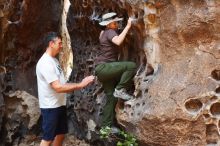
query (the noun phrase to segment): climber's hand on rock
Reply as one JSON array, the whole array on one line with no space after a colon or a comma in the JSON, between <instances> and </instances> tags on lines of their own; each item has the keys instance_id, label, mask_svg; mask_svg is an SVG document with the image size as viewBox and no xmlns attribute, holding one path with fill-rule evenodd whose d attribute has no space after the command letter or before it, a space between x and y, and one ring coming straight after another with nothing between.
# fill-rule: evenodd
<instances>
[{"instance_id":1,"label":"climber's hand on rock","mask_svg":"<svg viewBox=\"0 0 220 146\"><path fill-rule=\"evenodd\" d=\"M129 17L128 21L127 22L127 27L130 28L132 24L133 18Z\"/></svg>"}]
</instances>

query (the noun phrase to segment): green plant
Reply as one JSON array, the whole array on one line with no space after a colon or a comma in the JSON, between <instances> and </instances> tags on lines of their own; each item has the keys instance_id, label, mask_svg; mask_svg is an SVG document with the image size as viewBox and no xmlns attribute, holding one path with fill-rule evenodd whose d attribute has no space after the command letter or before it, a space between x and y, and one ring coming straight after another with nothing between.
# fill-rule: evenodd
<instances>
[{"instance_id":1,"label":"green plant","mask_svg":"<svg viewBox=\"0 0 220 146\"><path fill-rule=\"evenodd\" d=\"M101 139L108 138L111 132L111 128L107 126L105 127L100 129L100 137Z\"/></svg>"},{"instance_id":2,"label":"green plant","mask_svg":"<svg viewBox=\"0 0 220 146\"><path fill-rule=\"evenodd\" d=\"M107 126L108 127L101 128L100 133L100 138L103 139L109 139L110 141L115 140L117 142L117 146L138 146L137 141L137 140L134 135L133 135L122 130L118 130L120 131L117 133L112 133L112 129L111 128Z\"/></svg>"}]
</instances>

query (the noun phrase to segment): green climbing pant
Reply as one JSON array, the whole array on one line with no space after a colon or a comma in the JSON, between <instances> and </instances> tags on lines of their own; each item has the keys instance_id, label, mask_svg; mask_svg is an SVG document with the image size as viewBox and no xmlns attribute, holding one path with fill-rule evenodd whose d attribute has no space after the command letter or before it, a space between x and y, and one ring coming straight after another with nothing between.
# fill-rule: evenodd
<instances>
[{"instance_id":1,"label":"green climbing pant","mask_svg":"<svg viewBox=\"0 0 220 146\"><path fill-rule=\"evenodd\" d=\"M104 106L102 115L101 120L101 125L102 127L107 126L111 126L114 124L115 118L115 108L117 101L117 97L116 99L113 95L115 88L118 89L124 88L127 89L132 85L132 80L135 74L136 66L137 65L133 62L129 62L125 61L123 62L115 62L105 63L97 65L95 69L95 73L98 78L98 79L102 84L104 89L105 95L106 93L107 99L106 103Z\"/></svg>"}]
</instances>

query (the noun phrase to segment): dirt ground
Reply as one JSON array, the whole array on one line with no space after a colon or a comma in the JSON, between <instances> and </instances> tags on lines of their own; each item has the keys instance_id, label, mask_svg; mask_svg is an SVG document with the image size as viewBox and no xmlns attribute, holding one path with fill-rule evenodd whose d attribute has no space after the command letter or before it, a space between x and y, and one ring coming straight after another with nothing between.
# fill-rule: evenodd
<instances>
[{"instance_id":1,"label":"dirt ground","mask_svg":"<svg viewBox=\"0 0 220 146\"><path fill-rule=\"evenodd\" d=\"M90 146L89 144L84 141L80 140L75 137L71 135L66 135L66 136L63 146ZM29 135L25 137L18 146L38 146L40 145L40 141L41 141L40 137L32 136L33 135Z\"/></svg>"}]
</instances>

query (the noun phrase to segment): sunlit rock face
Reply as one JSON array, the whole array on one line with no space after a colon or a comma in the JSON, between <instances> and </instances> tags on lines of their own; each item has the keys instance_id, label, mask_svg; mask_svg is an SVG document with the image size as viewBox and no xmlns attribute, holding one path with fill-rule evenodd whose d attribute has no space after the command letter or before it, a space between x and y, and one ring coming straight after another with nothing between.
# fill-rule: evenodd
<instances>
[{"instance_id":1,"label":"sunlit rock face","mask_svg":"<svg viewBox=\"0 0 220 146\"><path fill-rule=\"evenodd\" d=\"M62 43L63 41L62 47L63 47L60 53L59 58L62 69L63 67L64 76L66 79L67 81L72 71L73 65L73 54L72 50L70 36L67 27L67 17L70 5L70 1L68 0L64 0L62 4L63 8L63 10L61 18L61 29Z\"/></svg>"},{"instance_id":2,"label":"sunlit rock face","mask_svg":"<svg viewBox=\"0 0 220 146\"><path fill-rule=\"evenodd\" d=\"M215 0L203 1L176 0L168 1L162 0L130 1L126 0L116 1L86 1L71 1L71 7L68 20L69 24L68 28L70 33L74 55L74 71L72 75L72 80L79 81L84 76L92 73L94 66L93 60L98 49L97 42L100 29L97 25L97 20L103 13L111 11L117 12L120 16L137 18L136 19L122 47L124 55L121 59L128 59L136 62L139 66L137 73L134 79L135 83L135 88L134 92L136 99L118 105L116 110L118 122L126 129L136 134L142 145L198 145L219 144L219 112L218 108L219 104L219 44L219 20L220 18L219 1ZM75 104L75 115L79 121L93 119L98 123L96 117L100 111L99 106L95 106L94 111L84 104L88 102L93 105L103 104L103 93L97 94L91 89L86 88L84 94L76 92L72 97L72 104ZM90 115L85 118L84 114L90 110ZM153 73L148 74L149 68L153 68ZM92 92L97 99L91 99Z\"/></svg>"},{"instance_id":3,"label":"sunlit rock face","mask_svg":"<svg viewBox=\"0 0 220 146\"><path fill-rule=\"evenodd\" d=\"M156 11L155 23L159 28L158 32L154 31L153 34L149 33L146 39L144 50L147 50L148 56L156 62L157 69L151 76L146 76L146 71L139 71L135 78L136 91L137 97L135 100L126 102L122 110L119 104L118 115L118 120L126 129L135 132L142 144L155 145L206 145L210 144L219 145L219 108L219 69L220 59L219 46L220 44L219 39L220 35L219 26L220 15L219 5L220 1L201 1L176 0L172 1L158 1L152 2L150 9L155 7ZM153 27L148 27L144 30L150 32ZM144 18L149 20L151 12ZM151 59L151 63L155 70L154 64ZM149 9L146 7L143 9ZM142 8L141 4L139 7Z\"/></svg>"}]
</instances>

